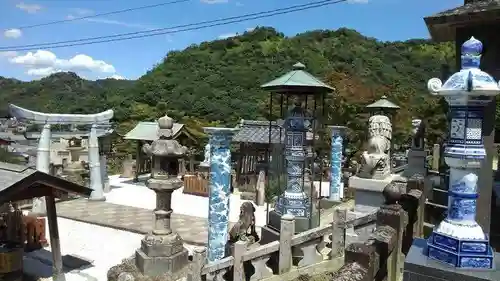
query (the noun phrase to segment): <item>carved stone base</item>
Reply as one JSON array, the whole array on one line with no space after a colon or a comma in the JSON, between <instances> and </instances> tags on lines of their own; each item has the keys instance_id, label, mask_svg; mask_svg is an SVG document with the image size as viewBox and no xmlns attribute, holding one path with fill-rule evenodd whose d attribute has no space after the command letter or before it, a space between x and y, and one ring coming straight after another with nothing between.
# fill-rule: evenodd
<instances>
[{"instance_id":1,"label":"carved stone base","mask_svg":"<svg viewBox=\"0 0 500 281\"><path fill-rule=\"evenodd\" d=\"M385 200L382 194L382 192L387 185L396 178L399 177L396 175L389 175L386 179L382 180L362 178L357 176L353 176L349 178L349 187L355 190L354 194L355 200L355 211L365 213L370 213L377 210L384 202Z\"/></svg>"},{"instance_id":2,"label":"carved stone base","mask_svg":"<svg viewBox=\"0 0 500 281\"><path fill-rule=\"evenodd\" d=\"M295 217L295 233L300 233L305 231L319 226L319 221L318 212L313 210L313 212L310 218L299 217ZM279 213L274 210L273 210L269 212L269 226L279 231L281 227L281 218L282 214Z\"/></svg>"},{"instance_id":3,"label":"carved stone base","mask_svg":"<svg viewBox=\"0 0 500 281\"><path fill-rule=\"evenodd\" d=\"M188 251L183 246L182 240L177 233L173 233L163 236L159 236L148 234L141 242L141 248L137 250L135 259L137 268L145 275L152 276L156 276L164 274L172 274L174 276L188 265Z\"/></svg>"}]
</instances>

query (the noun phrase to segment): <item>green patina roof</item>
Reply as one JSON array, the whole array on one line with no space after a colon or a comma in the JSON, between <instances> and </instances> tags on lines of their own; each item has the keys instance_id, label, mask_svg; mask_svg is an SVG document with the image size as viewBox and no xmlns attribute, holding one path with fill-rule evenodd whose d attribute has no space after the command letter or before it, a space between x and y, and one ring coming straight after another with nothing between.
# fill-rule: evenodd
<instances>
[{"instance_id":1,"label":"green patina roof","mask_svg":"<svg viewBox=\"0 0 500 281\"><path fill-rule=\"evenodd\" d=\"M388 100L386 96L382 96L379 100L373 103L366 106L366 108L370 108L375 109L379 108L380 109L399 109L400 107Z\"/></svg>"},{"instance_id":2,"label":"green patina roof","mask_svg":"<svg viewBox=\"0 0 500 281\"><path fill-rule=\"evenodd\" d=\"M261 85L261 88L268 90L277 90L300 89L310 92L318 91L332 91L335 89L330 86L324 83L305 70L305 65L299 62L293 66L293 70L282 76L265 84Z\"/></svg>"},{"instance_id":3,"label":"green patina roof","mask_svg":"<svg viewBox=\"0 0 500 281\"><path fill-rule=\"evenodd\" d=\"M139 122L132 130L125 134L124 139L131 140L136 140L153 141L158 139L157 133L159 128L157 122ZM178 136L184 126L184 124L174 123L172 128L174 139Z\"/></svg>"}]
</instances>

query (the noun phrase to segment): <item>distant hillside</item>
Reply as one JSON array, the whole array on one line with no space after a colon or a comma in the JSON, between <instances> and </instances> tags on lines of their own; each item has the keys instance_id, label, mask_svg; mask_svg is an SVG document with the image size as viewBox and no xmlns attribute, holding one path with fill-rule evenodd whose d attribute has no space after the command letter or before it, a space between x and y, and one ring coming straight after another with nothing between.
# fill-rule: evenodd
<instances>
[{"instance_id":1,"label":"distant hillside","mask_svg":"<svg viewBox=\"0 0 500 281\"><path fill-rule=\"evenodd\" d=\"M166 111L172 116L198 130L211 121L234 125L240 118L251 119L267 118L267 102L268 94L259 89L260 85L290 70L292 65L298 61L307 65L307 70L335 87L338 91L328 98L328 123L345 124L351 128L350 134L354 145L359 145L365 128L364 118L359 118L364 106L383 94L402 107L396 122L395 138L400 142L408 138L411 116L420 117L429 122L430 132L429 141L444 137L445 117L439 100L429 95L426 89L426 81L432 77L440 77L442 64L454 65L454 48L452 44L436 44L423 40L412 40L404 42L382 42L364 36L353 30L348 29L308 31L289 38L272 28L262 27L235 37L192 45L184 50L169 52L162 62L136 81L108 80L89 81L81 79L73 73L58 73L38 81L26 82L0 78L0 100L15 103L35 110L61 112L86 113L112 108L116 109L116 118L124 130L130 128L136 121L153 120Z\"/></svg>"}]
</instances>

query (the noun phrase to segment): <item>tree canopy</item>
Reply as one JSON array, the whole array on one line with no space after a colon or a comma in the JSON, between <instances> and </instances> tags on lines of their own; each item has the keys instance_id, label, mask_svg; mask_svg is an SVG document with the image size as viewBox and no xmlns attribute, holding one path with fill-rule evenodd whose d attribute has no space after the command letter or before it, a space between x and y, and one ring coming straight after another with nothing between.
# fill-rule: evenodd
<instances>
[{"instance_id":1,"label":"tree canopy","mask_svg":"<svg viewBox=\"0 0 500 281\"><path fill-rule=\"evenodd\" d=\"M365 106L384 95L401 107L395 119L394 137L396 142L404 142L409 137L412 118L421 118L427 123L428 141L432 143L440 140L445 136L446 120L446 104L438 98L431 96L425 87L429 78L442 76L442 65L454 65L454 45L450 43L437 44L427 40L410 40L402 42L383 42L364 36L352 29L342 28L335 30L314 30L288 37L271 27L259 27L238 36L192 45L184 50L169 52L161 62L136 81L110 79L93 81L84 80L73 73L57 73L40 80L25 82L0 77L0 100L43 112L91 113L113 108L119 132L123 133L130 129L139 121L153 120L166 113L175 119L186 124L190 130L202 136L201 128L208 124L218 123L233 127L241 119L267 119L269 94L258 87L291 70L293 64L299 61L306 65L306 70L337 90L327 96L326 119L327 124L345 125L349 127L350 144L358 147L364 138L367 116Z\"/></svg>"}]
</instances>

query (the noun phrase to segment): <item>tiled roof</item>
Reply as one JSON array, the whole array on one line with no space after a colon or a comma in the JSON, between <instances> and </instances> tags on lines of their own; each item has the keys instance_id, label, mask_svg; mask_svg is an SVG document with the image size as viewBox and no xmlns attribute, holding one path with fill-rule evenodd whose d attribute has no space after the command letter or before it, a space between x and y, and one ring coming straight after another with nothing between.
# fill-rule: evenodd
<instances>
[{"instance_id":1,"label":"tiled roof","mask_svg":"<svg viewBox=\"0 0 500 281\"><path fill-rule=\"evenodd\" d=\"M0 203L5 203L14 197L18 197L21 193L24 196L31 196L28 189L32 188L36 188L39 186L46 186L61 191L74 193L85 196L89 196L93 189L88 188L42 172L28 166L11 164L3 162L0 162Z\"/></svg>"},{"instance_id":2,"label":"tiled roof","mask_svg":"<svg viewBox=\"0 0 500 281\"><path fill-rule=\"evenodd\" d=\"M0 192L36 172L36 170L25 166L17 165L1 162L0 163Z\"/></svg>"},{"instance_id":3,"label":"tiled roof","mask_svg":"<svg viewBox=\"0 0 500 281\"><path fill-rule=\"evenodd\" d=\"M270 122L271 124L271 143L280 143L280 130L281 132L281 139L284 140L284 130L281 126L284 122L281 120L268 122L270 121L248 120L244 120L242 119L239 125L240 130L236 133L233 139L234 142L247 143L261 143L268 144L269 140Z\"/></svg>"},{"instance_id":4,"label":"tiled roof","mask_svg":"<svg viewBox=\"0 0 500 281\"><path fill-rule=\"evenodd\" d=\"M274 144L283 143L285 138L285 128L283 127L284 121L282 120L273 121L249 120L244 120L243 118L238 126L240 130L237 132L233 138L233 142L248 143L256 143L269 144L270 122L271 124L271 143ZM313 133L309 132L305 135L308 140L312 139ZM281 136L281 142L280 139L280 134ZM318 137L316 135L316 140Z\"/></svg>"}]
</instances>

